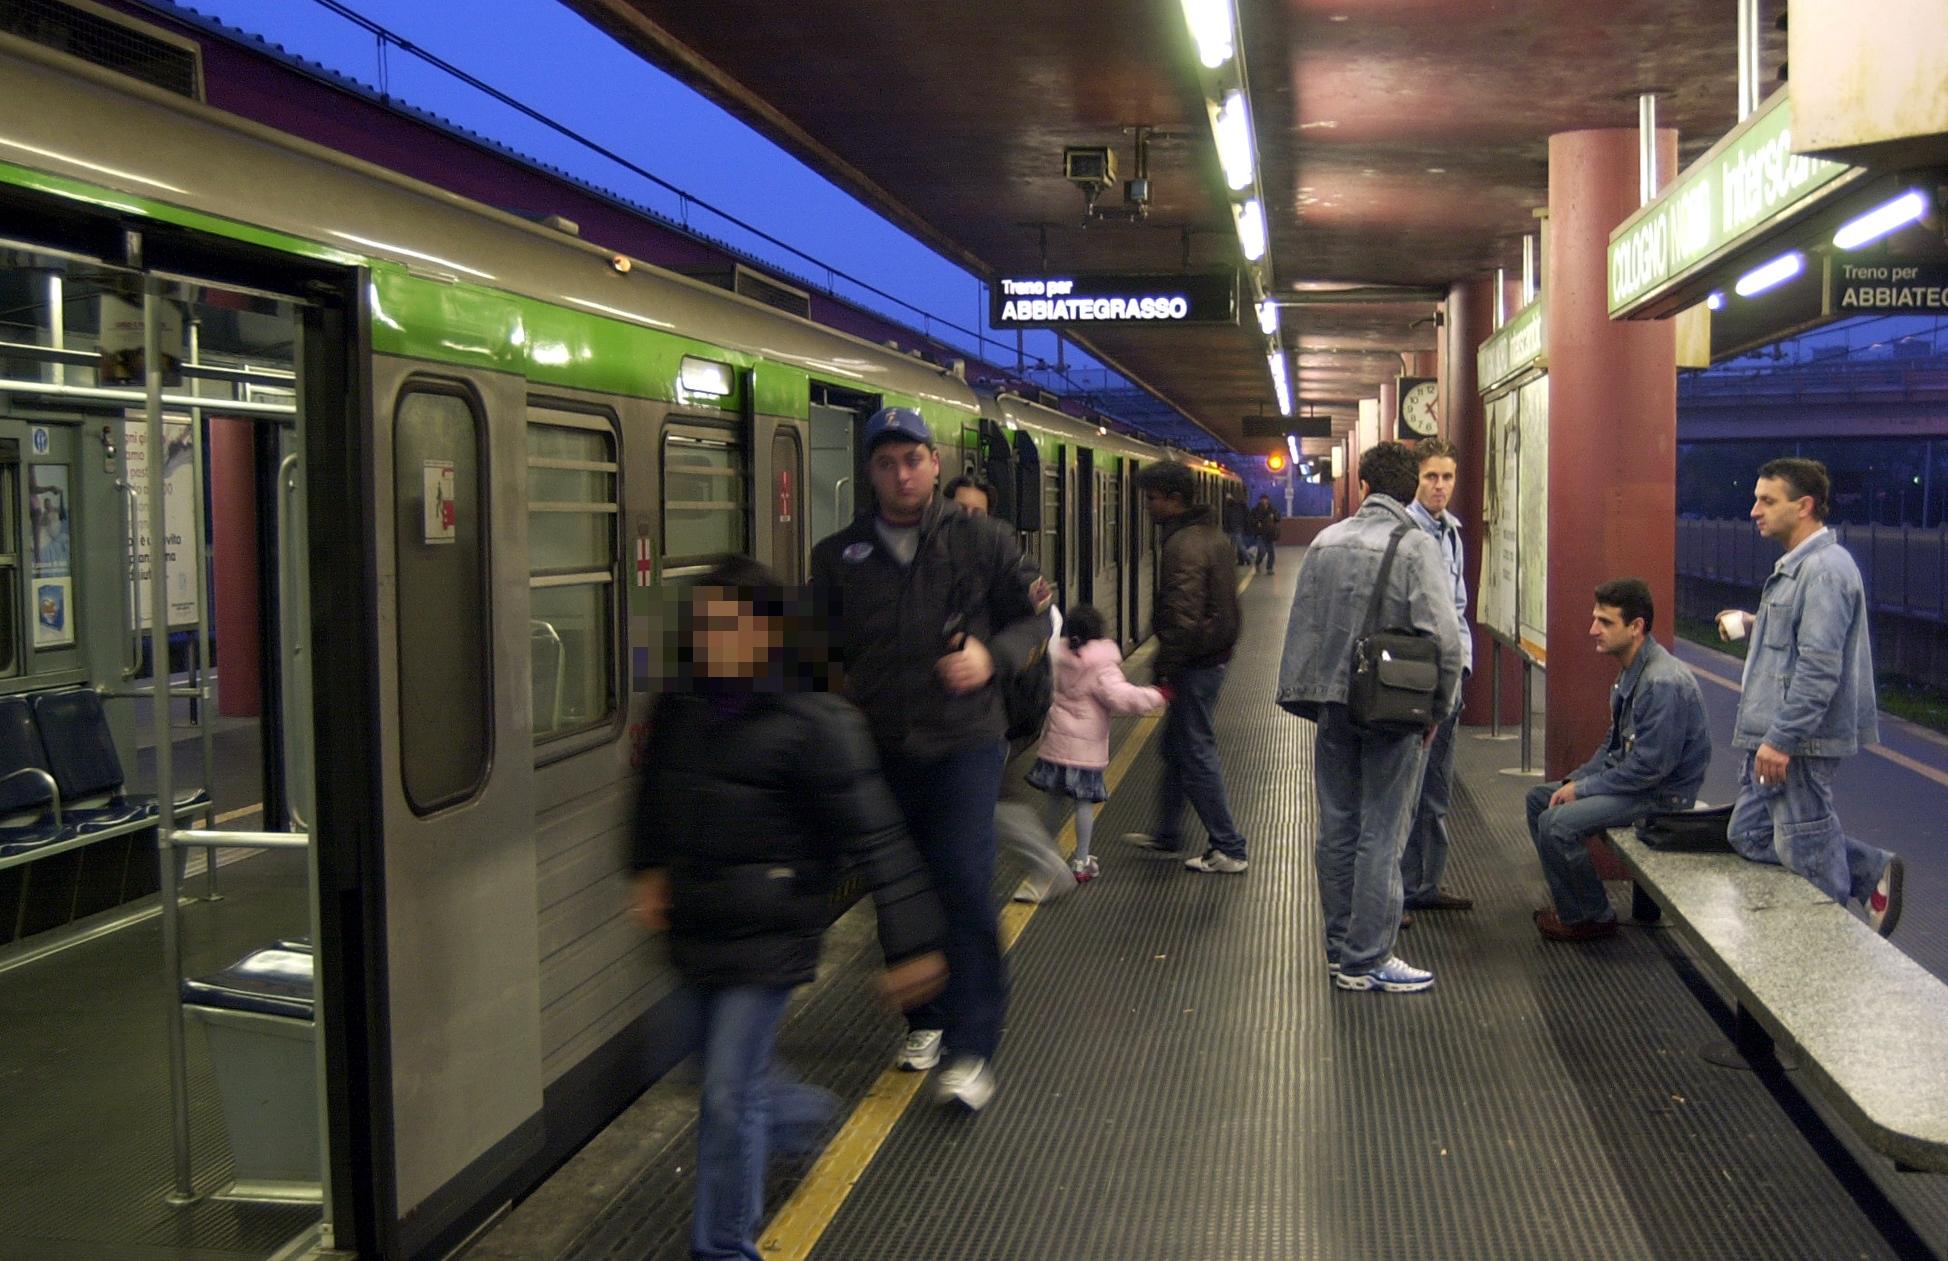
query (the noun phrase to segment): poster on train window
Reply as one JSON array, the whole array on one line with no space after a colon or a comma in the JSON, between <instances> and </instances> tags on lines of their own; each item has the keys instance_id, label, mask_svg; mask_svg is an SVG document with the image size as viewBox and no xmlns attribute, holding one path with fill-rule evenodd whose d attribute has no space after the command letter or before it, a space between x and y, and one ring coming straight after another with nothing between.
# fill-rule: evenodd
<instances>
[{"instance_id":1,"label":"poster on train window","mask_svg":"<svg viewBox=\"0 0 1948 1261\"><path fill-rule=\"evenodd\" d=\"M190 417L179 413L164 415L164 448L159 469L163 484L165 543L163 556L167 588L167 615L170 628L194 627L198 622L199 600L194 552L196 535L197 485ZM151 538L149 507L150 456L147 423L140 411L125 412L123 435L126 480L134 491L130 541L136 590L136 626L147 628L151 622L153 542Z\"/></svg>"},{"instance_id":2,"label":"poster on train window","mask_svg":"<svg viewBox=\"0 0 1948 1261\"><path fill-rule=\"evenodd\" d=\"M34 644L37 649L71 645L75 638L72 620L72 533L70 471L66 464L34 464L29 465L27 509L34 613Z\"/></svg>"},{"instance_id":3,"label":"poster on train window","mask_svg":"<svg viewBox=\"0 0 1948 1261\"><path fill-rule=\"evenodd\" d=\"M1518 391L1516 413L1520 433L1519 526L1520 562L1518 640L1526 654L1540 664L1546 662L1548 523L1548 381L1546 376L1533 379Z\"/></svg>"},{"instance_id":4,"label":"poster on train window","mask_svg":"<svg viewBox=\"0 0 1948 1261\"><path fill-rule=\"evenodd\" d=\"M428 544L454 544L457 539L457 514L455 496L456 465L452 460L431 460L423 462L423 516L424 542Z\"/></svg>"}]
</instances>

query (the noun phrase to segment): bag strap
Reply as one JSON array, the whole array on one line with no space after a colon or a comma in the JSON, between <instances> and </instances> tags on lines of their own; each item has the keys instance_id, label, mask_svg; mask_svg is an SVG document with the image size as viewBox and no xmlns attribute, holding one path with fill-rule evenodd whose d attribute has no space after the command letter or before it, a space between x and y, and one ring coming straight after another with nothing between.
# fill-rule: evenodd
<instances>
[{"instance_id":1,"label":"bag strap","mask_svg":"<svg viewBox=\"0 0 1948 1261\"><path fill-rule=\"evenodd\" d=\"M1391 535L1366 614L1361 637L1368 638L1376 631L1389 578L1400 543L1413 530L1418 528L1412 521L1400 523Z\"/></svg>"}]
</instances>

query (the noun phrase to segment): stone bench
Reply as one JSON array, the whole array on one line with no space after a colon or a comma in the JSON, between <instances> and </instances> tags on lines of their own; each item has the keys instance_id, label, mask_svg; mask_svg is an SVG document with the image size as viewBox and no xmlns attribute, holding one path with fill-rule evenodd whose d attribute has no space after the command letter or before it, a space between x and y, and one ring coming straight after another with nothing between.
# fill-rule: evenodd
<instances>
[{"instance_id":1,"label":"stone bench","mask_svg":"<svg viewBox=\"0 0 1948 1261\"><path fill-rule=\"evenodd\" d=\"M1796 1060L1806 1078L1868 1144L1903 1167L1948 1173L1948 986L1800 876L1732 854L1667 853L1649 848L1629 829L1612 829L1607 838L1637 884L1695 947L1699 957L1734 993L1744 1049L1764 1051L1766 1037Z\"/></svg>"}]
</instances>

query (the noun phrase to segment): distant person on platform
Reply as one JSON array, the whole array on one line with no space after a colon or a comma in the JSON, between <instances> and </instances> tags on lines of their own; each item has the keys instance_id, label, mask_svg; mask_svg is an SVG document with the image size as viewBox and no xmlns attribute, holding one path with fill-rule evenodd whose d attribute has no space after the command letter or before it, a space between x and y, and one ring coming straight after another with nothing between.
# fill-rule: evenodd
<instances>
[{"instance_id":1,"label":"distant person on platform","mask_svg":"<svg viewBox=\"0 0 1948 1261\"><path fill-rule=\"evenodd\" d=\"M1885 937L1893 932L1902 908L1903 859L1846 835L1833 811L1831 785L1841 759L1878 740L1877 703L1863 584L1854 560L1826 525L1830 483L1825 465L1809 459L1782 458L1760 468L1751 515L1760 533L1786 551L1763 586L1758 614L1727 610L1718 617L1721 636L1750 638L1732 744L1746 752L1728 839L1749 860L1780 864L1804 877L1841 904L1859 901L1870 926Z\"/></svg>"},{"instance_id":2,"label":"distant person on platform","mask_svg":"<svg viewBox=\"0 0 1948 1261\"><path fill-rule=\"evenodd\" d=\"M1459 703L1438 728L1427 754L1419 801L1401 860L1406 910L1469 910L1473 905L1472 899L1442 890L1440 885L1450 851L1447 818L1450 807L1455 732L1462 711ZM1454 446L1436 436L1419 441L1413 448L1420 472L1415 498L1407 507L1408 514L1434 539L1442 554L1461 631L1463 682L1472 670L1472 638L1468 625L1468 596L1465 580L1461 523L1448 508L1456 486L1458 463Z\"/></svg>"},{"instance_id":3,"label":"distant person on platform","mask_svg":"<svg viewBox=\"0 0 1948 1261\"><path fill-rule=\"evenodd\" d=\"M991 483L976 475L963 474L949 481L943 489L943 496L958 504L968 513L975 516L986 516L993 513L995 504L994 488Z\"/></svg>"},{"instance_id":4,"label":"distant person on platform","mask_svg":"<svg viewBox=\"0 0 1948 1261\"><path fill-rule=\"evenodd\" d=\"M1241 874L1248 868L1247 843L1230 812L1214 730L1215 709L1241 625L1233 547L1217 527L1209 508L1196 503L1196 475L1183 464L1165 461L1146 466L1136 478L1148 513L1160 528L1160 554L1152 622L1159 646L1153 665L1153 681L1173 691L1162 734L1162 770L1156 816L1150 832L1127 834L1129 842L1172 855L1183 853L1182 813L1187 798L1208 833L1207 849L1185 861L1186 868L1203 873Z\"/></svg>"},{"instance_id":5,"label":"distant person on platform","mask_svg":"<svg viewBox=\"0 0 1948 1261\"><path fill-rule=\"evenodd\" d=\"M901 1067L921 1072L950 1057L936 1084L938 1099L979 1111L996 1091L992 1061L1001 1035L1008 988L992 891L996 860L995 814L1006 747L1003 684L1047 651L1052 593L1006 523L992 516L975 516L935 492L940 466L930 430L917 409L889 406L870 416L862 444L875 506L812 549L811 587L835 616L835 647L844 666L847 694L867 716L887 780L929 871L947 920L948 981L940 997L912 1010Z\"/></svg>"},{"instance_id":6,"label":"distant person on platform","mask_svg":"<svg viewBox=\"0 0 1948 1261\"><path fill-rule=\"evenodd\" d=\"M1247 549L1248 521L1248 510L1241 493L1227 492L1224 499L1222 525L1223 532L1235 545L1238 565L1244 565L1253 563L1253 553Z\"/></svg>"},{"instance_id":7,"label":"distant person on platform","mask_svg":"<svg viewBox=\"0 0 1948 1261\"><path fill-rule=\"evenodd\" d=\"M1688 668L1650 636L1655 619L1649 586L1632 577L1605 582L1596 588L1589 636L1597 652L1615 658L1621 671L1609 697L1612 722L1605 742L1590 760L1559 782L1531 787L1527 799L1528 825L1554 905L1534 912L1534 920L1543 937L1558 941L1581 941L1613 936L1618 923L1583 839L1594 832L1634 823L1655 810L1690 810L1710 766L1711 744L1706 711L1698 683Z\"/></svg>"},{"instance_id":8,"label":"distant person on platform","mask_svg":"<svg viewBox=\"0 0 1948 1261\"><path fill-rule=\"evenodd\" d=\"M1418 796L1425 748L1457 701L1463 658L1449 575L1438 547L1407 511L1416 494L1418 463L1411 448L1385 441L1363 452L1358 469L1365 499L1356 514L1321 531L1298 574L1280 670L1278 705L1315 723L1314 787L1320 819L1316 861L1328 970L1339 989L1414 992L1431 988L1434 973L1410 965L1393 954L1402 915L1401 854ZM1384 731L1355 725L1348 707L1355 648L1377 590L1379 627L1415 631L1436 640L1438 664L1431 725L1421 732ZM1402 535L1384 589L1379 586L1386 553L1397 530Z\"/></svg>"},{"instance_id":9,"label":"distant person on platform","mask_svg":"<svg viewBox=\"0 0 1948 1261\"><path fill-rule=\"evenodd\" d=\"M1282 518L1267 495L1261 495L1249 514L1249 530L1258 542L1259 549L1258 562L1266 573L1275 573L1276 547Z\"/></svg>"}]
</instances>

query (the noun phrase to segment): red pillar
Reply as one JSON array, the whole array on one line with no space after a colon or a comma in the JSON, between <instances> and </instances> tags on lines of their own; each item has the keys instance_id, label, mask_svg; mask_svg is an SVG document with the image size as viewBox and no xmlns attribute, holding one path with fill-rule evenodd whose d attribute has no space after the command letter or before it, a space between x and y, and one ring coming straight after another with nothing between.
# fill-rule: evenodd
<instances>
[{"instance_id":1,"label":"red pillar","mask_svg":"<svg viewBox=\"0 0 1948 1261\"><path fill-rule=\"evenodd\" d=\"M1675 329L1671 321L1611 321L1607 315L1607 248L1611 230L1639 207L1638 130L1616 129L1562 133L1550 137L1546 307L1549 398L1546 723L1545 774L1556 779L1587 758L1607 734L1614 663L1591 650L1587 634L1594 587L1609 579L1634 575L1649 584L1657 612L1655 636L1669 646L1674 608L1675 492ZM1658 132L1659 170L1676 170L1676 132Z\"/></svg>"},{"instance_id":2,"label":"red pillar","mask_svg":"<svg viewBox=\"0 0 1948 1261\"><path fill-rule=\"evenodd\" d=\"M226 717L258 717L261 692L260 604L256 499L253 475L253 428L250 422L213 418L209 421L214 607L213 631L218 647L218 713Z\"/></svg>"}]
</instances>

